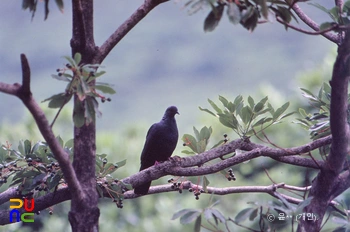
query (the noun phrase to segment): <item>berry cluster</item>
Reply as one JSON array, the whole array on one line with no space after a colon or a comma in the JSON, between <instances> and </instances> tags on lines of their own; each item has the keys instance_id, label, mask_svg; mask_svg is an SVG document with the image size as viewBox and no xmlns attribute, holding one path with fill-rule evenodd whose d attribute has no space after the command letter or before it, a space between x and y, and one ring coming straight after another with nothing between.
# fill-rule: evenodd
<instances>
[{"instance_id":1,"label":"berry cluster","mask_svg":"<svg viewBox=\"0 0 350 232\"><path fill-rule=\"evenodd\" d=\"M116 206L119 208L123 208L123 200L119 198L120 199L114 199L113 202L116 202Z\"/></svg>"},{"instance_id":2,"label":"berry cluster","mask_svg":"<svg viewBox=\"0 0 350 232\"><path fill-rule=\"evenodd\" d=\"M199 200L199 195L202 193L204 193L204 190L203 189L199 189L198 187L194 188L189 188L189 192L193 192L194 195L196 200Z\"/></svg>"},{"instance_id":3,"label":"berry cluster","mask_svg":"<svg viewBox=\"0 0 350 232\"><path fill-rule=\"evenodd\" d=\"M226 175L226 177L228 180L229 181L233 180L234 182L236 179L236 178L234 174L232 169L230 169L232 168L228 169L228 175Z\"/></svg>"},{"instance_id":4,"label":"berry cluster","mask_svg":"<svg viewBox=\"0 0 350 232\"><path fill-rule=\"evenodd\" d=\"M18 168L16 163L11 163L13 164L0 165L0 184L7 183L8 176L9 176L15 172L21 170L21 168Z\"/></svg>"},{"instance_id":5,"label":"berry cluster","mask_svg":"<svg viewBox=\"0 0 350 232\"><path fill-rule=\"evenodd\" d=\"M178 182L178 178L177 180L175 180L172 178L171 177L168 181L168 183L172 183L172 184L171 188L175 190L179 190L177 191L181 194L183 189L183 185L182 182Z\"/></svg>"},{"instance_id":6,"label":"berry cluster","mask_svg":"<svg viewBox=\"0 0 350 232\"><path fill-rule=\"evenodd\" d=\"M224 139L224 143L228 142L227 134L226 133L223 135Z\"/></svg>"},{"instance_id":7,"label":"berry cluster","mask_svg":"<svg viewBox=\"0 0 350 232\"><path fill-rule=\"evenodd\" d=\"M50 175L52 178L56 173L59 168L60 170L59 164L54 162L49 163L51 164L46 165L46 171L51 174Z\"/></svg>"}]
</instances>

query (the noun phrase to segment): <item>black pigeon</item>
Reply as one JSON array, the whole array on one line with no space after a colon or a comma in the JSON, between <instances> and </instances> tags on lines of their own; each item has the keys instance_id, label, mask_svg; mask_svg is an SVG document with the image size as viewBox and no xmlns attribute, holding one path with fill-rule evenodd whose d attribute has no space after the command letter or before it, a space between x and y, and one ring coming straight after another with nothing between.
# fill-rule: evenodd
<instances>
[{"instance_id":1,"label":"black pigeon","mask_svg":"<svg viewBox=\"0 0 350 232\"><path fill-rule=\"evenodd\" d=\"M179 114L177 107L173 106L169 106L166 110L164 115L161 121L152 125L147 133L145 144L141 156L141 164L140 171L153 166L156 162L160 162L165 161L171 156L175 148L178 141L178 131L176 122L175 118L175 114ZM139 186L134 189L134 193L139 194L147 194L152 181L150 181Z\"/></svg>"}]
</instances>

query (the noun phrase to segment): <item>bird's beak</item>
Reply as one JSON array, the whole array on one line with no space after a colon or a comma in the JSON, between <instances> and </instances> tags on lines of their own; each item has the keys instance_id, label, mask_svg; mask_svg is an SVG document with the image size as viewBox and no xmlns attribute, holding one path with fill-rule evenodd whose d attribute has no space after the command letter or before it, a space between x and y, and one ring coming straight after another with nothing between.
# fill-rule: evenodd
<instances>
[{"instance_id":1,"label":"bird's beak","mask_svg":"<svg viewBox=\"0 0 350 232\"><path fill-rule=\"evenodd\" d=\"M179 111L178 113L177 111L176 114L180 115Z\"/></svg>"}]
</instances>

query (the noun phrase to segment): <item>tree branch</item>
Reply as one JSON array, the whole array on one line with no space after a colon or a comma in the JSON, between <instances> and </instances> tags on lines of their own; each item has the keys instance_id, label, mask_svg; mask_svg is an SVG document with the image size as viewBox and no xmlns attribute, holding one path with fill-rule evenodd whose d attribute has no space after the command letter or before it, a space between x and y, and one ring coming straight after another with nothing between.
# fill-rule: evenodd
<instances>
[{"instance_id":1,"label":"tree branch","mask_svg":"<svg viewBox=\"0 0 350 232\"><path fill-rule=\"evenodd\" d=\"M285 22L281 19L278 17L276 17L277 22L278 22L288 27L289 28L293 29L299 32L310 35L324 35L326 33L339 28L339 25L337 24L335 24L328 28L323 30L313 31L308 31L301 28L297 27Z\"/></svg>"},{"instance_id":2,"label":"tree branch","mask_svg":"<svg viewBox=\"0 0 350 232\"><path fill-rule=\"evenodd\" d=\"M331 135L314 141L302 146L298 147L284 149L272 148L244 141L240 139L232 141L226 144L197 155L182 158L174 157L170 160L144 170L128 177L122 180L125 183L131 184L134 187L148 181L154 180L167 175L184 176L197 176L215 173L226 168L231 167L235 165L261 156L269 157L284 162L294 165L317 169L322 168L326 162L318 160L316 164L312 159L297 156L301 154L307 153L318 148L331 143L332 140ZM206 163L231 153L235 152L238 149L247 151L239 155L236 155L209 165L203 165Z\"/></svg>"},{"instance_id":3,"label":"tree branch","mask_svg":"<svg viewBox=\"0 0 350 232\"><path fill-rule=\"evenodd\" d=\"M303 22L315 31L320 31L320 29L319 25L315 22L302 11L298 4L293 4L292 8L293 10ZM322 34L322 36L323 36L329 40L339 45L341 42L341 38L337 35L333 33L329 32L327 32Z\"/></svg>"},{"instance_id":4,"label":"tree branch","mask_svg":"<svg viewBox=\"0 0 350 232\"><path fill-rule=\"evenodd\" d=\"M60 165L66 181L70 188L72 193L76 194L79 198L83 197L83 193L72 166L68 155L63 149L55 137L52 131L48 121L44 113L36 102L32 96L30 89L30 70L28 62L26 56L23 54L21 54L22 72L22 85L16 83L12 85L0 83L0 92L16 96L21 99L23 103L31 113L41 133L45 140L48 144L55 157Z\"/></svg>"},{"instance_id":5,"label":"tree branch","mask_svg":"<svg viewBox=\"0 0 350 232\"><path fill-rule=\"evenodd\" d=\"M153 9L160 4L168 1L170 0L145 0L143 4L121 25L119 27L102 45L99 49L96 56L94 58L94 62L92 63L102 63L102 62L109 53L121 40L131 29L135 26Z\"/></svg>"}]
</instances>

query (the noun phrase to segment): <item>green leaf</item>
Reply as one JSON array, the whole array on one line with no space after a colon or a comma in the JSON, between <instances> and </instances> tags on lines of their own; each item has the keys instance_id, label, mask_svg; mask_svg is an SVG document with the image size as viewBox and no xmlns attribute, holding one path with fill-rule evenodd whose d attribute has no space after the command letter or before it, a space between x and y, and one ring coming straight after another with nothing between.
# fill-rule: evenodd
<instances>
[{"instance_id":1,"label":"green leaf","mask_svg":"<svg viewBox=\"0 0 350 232\"><path fill-rule=\"evenodd\" d=\"M248 106L246 106L242 108L240 115L243 122L243 123L247 124L251 121L253 114L253 113L250 107Z\"/></svg>"},{"instance_id":2,"label":"green leaf","mask_svg":"<svg viewBox=\"0 0 350 232\"><path fill-rule=\"evenodd\" d=\"M224 4L219 4L218 6L214 7L212 11L209 13L204 22L204 31L206 32L210 32L214 30L217 26L218 25L220 20L221 20L224 8Z\"/></svg>"},{"instance_id":3,"label":"green leaf","mask_svg":"<svg viewBox=\"0 0 350 232\"><path fill-rule=\"evenodd\" d=\"M235 130L237 130L238 124L238 122L236 118L233 114L228 115L226 114L219 114L219 120L223 125Z\"/></svg>"},{"instance_id":4,"label":"green leaf","mask_svg":"<svg viewBox=\"0 0 350 232\"><path fill-rule=\"evenodd\" d=\"M212 132L212 128L210 126L209 128L205 126L205 127L202 128L199 134L199 140L204 140L202 139L208 140L210 137Z\"/></svg>"},{"instance_id":5,"label":"green leaf","mask_svg":"<svg viewBox=\"0 0 350 232\"><path fill-rule=\"evenodd\" d=\"M286 103L279 108L277 109L273 115L273 119L276 120L282 115L289 106L290 103L288 102Z\"/></svg>"},{"instance_id":6,"label":"green leaf","mask_svg":"<svg viewBox=\"0 0 350 232\"><path fill-rule=\"evenodd\" d=\"M78 64L81 62L82 55L81 57L81 55L78 51L76 54L75 52L74 59L75 63ZM62 9L63 7L63 1L62 3ZM57 2L57 0L56 0L56 4Z\"/></svg>"},{"instance_id":7,"label":"green leaf","mask_svg":"<svg viewBox=\"0 0 350 232\"><path fill-rule=\"evenodd\" d=\"M240 95L239 95L235 98L234 102L235 110L237 114L240 114L240 112L243 106L244 106L243 101L243 97Z\"/></svg>"},{"instance_id":8,"label":"green leaf","mask_svg":"<svg viewBox=\"0 0 350 232\"><path fill-rule=\"evenodd\" d=\"M26 154L26 155L31 153L31 142L29 140L25 140L24 143L24 154Z\"/></svg>"},{"instance_id":9,"label":"green leaf","mask_svg":"<svg viewBox=\"0 0 350 232\"><path fill-rule=\"evenodd\" d=\"M59 94L54 95L47 99L41 102L50 101L48 105L49 108L60 108L70 101L72 94L63 93L59 93Z\"/></svg>"},{"instance_id":10,"label":"green leaf","mask_svg":"<svg viewBox=\"0 0 350 232\"><path fill-rule=\"evenodd\" d=\"M237 214L235 218L235 221L238 223L240 223L244 221L249 218L252 213L254 212L255 208L248 208L244 209Z\"/></svg>"},{"instance_id":11,"label":"green leaf","mask_svg":"<svg viewBox=\"0 0 350 232\"><path fill-rule=\"evenodd\" d=\"M63 13L64 7L64 5L63 0L55 0L56 4L61 12Z\"/></svg>"},{"instance_id":12,"label":"green leaf","mask_svg":"<svg viewBox=\"0 0 350 232\"><path fill-rule=\"evenodd\" d=\"M223 113L222 112L222 111L212 100L208 99L208 101L215 111L219 114Z\"/></svg>"},{"instance_id":13,"label":"green leaf","mask_svg":"<svg viewBox=\"0 0 350 232\"><path fill-rule=\"evenodd\" d=\"M229 101L227 108L230 112L231 113L233 114L234 113L236 109L236 105L234 103L230 102Z\"/></svg>"},{"instance_id":14,"label":"green leaf","mask_svg":"<svg viewBox=\"0 0 350 232\"><path fill-rule=\"evenodd\" d=\"M87 82L88 83L92 82L92 81L106 73L106 71L99 71L101 72L93 73L95 74L91 77L89 79ZM100 83L95 83L98 84Z\"/></svg>"},{"instance_id":15,"label":"green leaf","mask_svg":"<svg viewBox=\"0 0 350 232\"><path fill-rule=\"evenodd\" d=\"M199 217L200 217L202 212L198 210L194 210L190 211L183 215L180 219L180 223L183 224L187 224L191 223Z\"/></svg>"},{"instance_id":16,"label":"green leaf","mask_svg":"<svg viewBox=\"0 0 350 232\"><path fill-rule=\"evenodd\" d=\"M258 213L258 208L257 208L252 212L251 213L249 217L249 220L252 221L257 217Z\"/></svg>"},{"instance_id":17,"label":"green leaf","mask_svg":"<svg viewBox=\"0 0 350 232\"><path fill-rule=\"evenodd\" d=\"M224 223L226 220L223 214L219 211L215 209L212 209L211 211L214 217L218 219L220 219L218 220L222 223Z\"/></svg>"},{"instance_id":18,"label":"green leaf","mask_svg":"<svg viewBox=\"0 0 350 232\"><path fill-rule=\"evenodd\" d=\"M77 65L73 59L69 56L63 56L69 63L71 66L76 67L77 67Z\"/></svg>"},{"instance_id":19,"label":"green leaf","mask_svg":"<svg viewBox=\"0 0 350 232\"><path fill-rule=\"evenodd\" d=\"M84 109L84 108L81 101L78 98L75 102L74 106L73 115L73 121L75 126L78 127L78 128L83 126L85 122Z\"/></svg>"},{"instance_id":20,"label":"green leaf","mask_svg":"<svg viewBox=\"0 0 350 232\"><path fill-rule=\"evenodd\" d=\"M248 96L248 103L251 109L253 109L255 105L254 99L250 96Z\"/></svg>"},{"instance_id":21,"label":"green leaf","mask_svg":"<svg viewBox=\"0 0 350 232\"><path fill-rule=\"evenodd\" d=\"M56 138L58 141L61 147L63 147L64 143L63 139L59 136L56 137Z\"/></svg>"},{"instance_id":22,"label":"green leaf","mask_svg":"<svg viewBox=\"0 0 350 232\"><path fill-rule=\"evenodd\" d=\"M242 16L240 22L243 27L250 31L253 31L257 25L258 21L259 15L258 11L253 6L249 6L245 11L242 11Z\"/></svg>"},{"instance_id":23,"label":"green leaf","mask_svg":"<svg viewBox=\"0 0 350 232\"><path fill-rule=\"evenodd\" d=\"M289 112L291 113L284 114L283 113L279 119L279 120L283 120L282 119L294 114L296 112Z\"/></svg>"},{"instance_id":24,"label":"green leaf","mask_svg":"<svg viewBox=\"0 0 350 232\"><path fill-rule=\"evenodd\" d=\"M222 103L224 106L225 107L227 108L229 103L227 99L222 96L219 95L219 99Z\"/></svg>"},{"instance_id":25,"label":"green leaf","mask_svg":"<svg viewBox=\"0 0 350 232\"><path fill-rule=\"evenodd\" d=\"M25 141L21 140L20 139L18 147L18 150L24 157L26 153L25 154L24 143L24 142Z\"/></svg>"},{"instance_id":26,"label":"green leaf","mask_svg":"<svg viewBox=\"0 0 350 232\"><path fill-rule=\"evenodd\" d=\"M205 139L198 141L196 145L197 147L197 152L198 154L202 153L206 151L207 141L208 140Z\"/></svg>"},{"instance_id":27,"label":"green leaf","mask_svg":"<svg viewBox=\"0 0 350 232\"><path fill-rule=\"evenodd\" d=\"M182 138L183 142L187 145L186 146L190 148L193 152L198 153L197 148L197 142L196 140L192 135L188 134L184 134Z\"/></svg>"},{"instance_id":28,"label":"green leaf","mask_svg":"<svg viewBox=\"0 0 350 232\"><path fill-rule=\"evenodd\" d=\"M183 209L179 211L174 214L173 215L171 219L172 220L174 220L185 215L186 214L190 212L196 211L196 212L199 210L191 209Z\"/></svg>"},{"instance_id":29,"label":"green leaf","mask_svg":"<svg viewBox=\"0 0 350 232\"><path fill-rule=\"evenodd\" d=\"M195 152L186 150L182 150L181 152L185 154L190 155L197 154Z\"/></svg>"},{"instance_id":30,"label":"green leaf","mask_svg":"<svg viewBox=\"0 0 350 232\"><path fill-rule=\"evenodd\" d=\"M104 172L103 170L102 176L105 176L112 173L117 170L117 168L114 164L110 163L107 163L104 167Z\"/></svg>"},{"instance_id":31,"label":"green leaf","mask_svg":"<svg viewBox=\"0 0 350 232\"><path fill-rule=\"evenodd\" d=\"M199 131L198 131L194 126L193 129L195 136L197 140L198 141L202 140L201 139Z\"/></svg>"},{"instance_id":32,"label":"green leaf","mask_svg":"<svg viewBox=\"0 0 350 232\"><path fill-rule=\"evenodd\" d=\"M118 167L116 168L119 168L125 165L127 160L125 159L116 163L114 164Z\"/></svg>"},{"instance_id":33,"label":"green leaf","mask_svg":"<svg viewBox=\"0 0 350 232\"><path fill-rule=\"evenodd\" d=\"M224 140L220 140L219 142L214 145L211 149L215 148L223 144L224 144Z\"/></svg>"},{"instance_id":34,"label":"green leaf","mask_svg":"<svg viewBox=\"0 0 350 232\"><path fill-rule=\"evenodd\" d=\"M74 147L74 139L71 139L67 141L64 146L65 148L69 148L69 149Z\"/></svg>"},{"instance_id":35,"label":"green leaf","mask_svg":"<svg viewBox=\"0 0 350 232\"><path fill-rule=\"evenodd\" d=\"M267 19L268 19L268 11L267 0L263 0L259 2L261 7L261 11L264 18Z\"/></svg>"},{"instance_id":36,"label":"green leaf","mask_svg":"<svg viewBox=\"0 0 350 232\"><path fill-rule=\"evenodd\" d=\"M302 212L304 208L310 204L313 198L314 197L308 197L308 198L298 204L297 208L297 212Z\"/></svg>"},{"instance_id":37,"label":"green leaf","mask_svg":"<svg viewBox=\"0 0 350 232\"><path fill-rule=\"evenodd\" d=\"M93 102L95 99L91 97L89 97L84 101L85 105L84 118L85 116L85 122L88 126L91 123L95 123L96 119L96 115L95 106Z\"/></svg>"},{"instance_id":38,"label":"green leaf","mask_svg":"<svg viewBox=\"0 0 350 232\"><path fill-rule=\"evenodd\" d=\"M291 20L291 14L290 9L285 7L277 6L278 14L282 19L284 22L289 23Z\"/></svg>"},{"instance_id":39,"label":"green leaf","mask_svg":"<svg viewBox=\"0 0 350 232\"><path fill-rule=\"evenodd\" d=\"M55 174L53 175L55 176L49 176L48 180L47 178L48 188L50 189L54 189L60 182L62 178L62 174L58 172Z\"/></svg>"},{"instance_id":40,"label":"green leaf","mask_svg":"<svg viewBox=\"0 0 350 232\"><path fill-rule=\"evenodd\" d=\"M325 22L320 25L320 29L321 31L326 30L334 26L334 22Z\"/></svg>"},{"instance_id":41,"label":"green leaf","mask_svg":"<svg viewBox=\"0 0 350 232\"><path fill-rule=\"evenodd\" d=\"M203 189L206 193L207 191L207 187L210 183L210 182L205 175L204 177L203 175L202 186L203 184Z\"/></svg>"},{"instance_id":42,"label":"green leaf","mask_svg":"<svg viewBox=\"0 0 350 232\"><path fill-rule=\"evenodd\" d=\"M299 108L299 112L302 117L304 118L308 117L308 115L304 109L303 108Z\"/></svg>"},{"instance_id":43,"label":"green leaf","mask_svg":"<svg viewBox=\"0 0 350 232\"><path fill-rule=\"evenodd\" d=\"M233 2L229 2L228 5L227 10L227 14L229 19L231 23L236 24L238 24L240 22L241 18L241 13L238 6Z\"/></svg>"},{"instance_id":44,"label":"green leaf","mask_svg":"<svg viewBox=\"0 0 350 232\"><path fill-rule=\"evenodd\" d=\"M251 127L255 127L263 124L266 123L266 117L262 118L253 124Z\"/></svg>"},{"instance_id":45,"label":"green leaf","mask_svg":"<svg viewBox=\"0 0 350 232\"><path fill-rule=\"evenodd\" d=\"M201 216L197 217L196 222L195 220L194 232L200 232L201 226Z\"/></svg>"},{"instance_id":46,"label":"green leaf","mask_svg":"<svg viewBox=\"0 0 350 232\"><path fill-rule=\"evenodd\" d=\"M101 91L106 94L115 94L116 92L110 85L106 84L97 84L93 87L96 89Z\"/></svg>"},{"instance_id":47,"label":"green leaf","mask_svg":"<svg viewBox=\"0 0 350 232\"><path fill-rule=\"evenodd\" d=\"M258 113L262 110L263 110L264 107L268 99L267 95L266 97L261 100L254 106L253 111L254 113Z\"/></svg>"},{"instance_id":48,"label":"green leaf","mask_svg":"<svg viewBox=\"0 0 350 232\"><path fill-rule=\"evenodd\" d=\"M211 111L207 109L202 109L204 108L199 107L200 110L208 113L214 116L215 117L216 117L218 116Z\"/></svg>"},{"instance_id":49,"label":"green leaf","mask_svg":"<svg viewBox=\"0 0 350 232\"><path fill-rule=\"evenodd\" d=\"M80 82L81 88L83 92L83 94L84 96L90 93L91 91L89 86L82 76L80 76Z\"/></svg>"},{"instance_id":50,"label":"green leaf","mask_svg":"<svg viewBox=\"0 0 350 232\"><path fill-rule=\"evenodd\" d=\"M299 88L302 90L302 95L310 100L315 101L317 101L317 98L312 94L314 93L312 93L308 90L303 88Z\"/></svg>"},{"instance_id":51,"label":"green leaf","mask_svg":"<svg viewBox=\"0 0 350 232\"><path fill-rule=\"evenodd\" d=\"M60 75L52 74L52 76L51 74L52 78L62 81L70 82L70 79L64 75Z\"/></svg>"}]
</instances>

